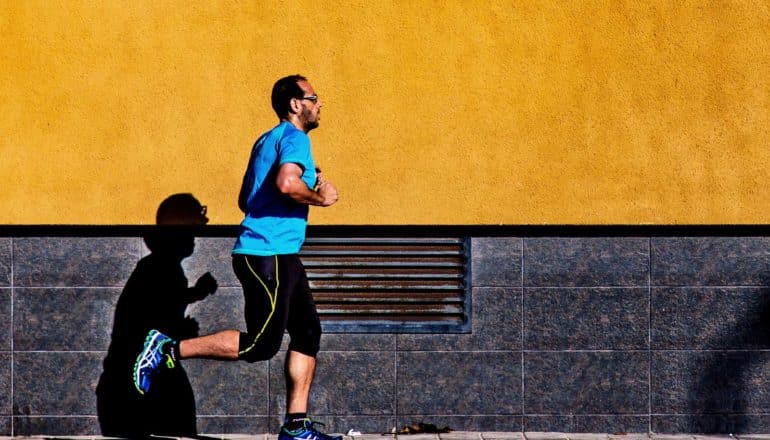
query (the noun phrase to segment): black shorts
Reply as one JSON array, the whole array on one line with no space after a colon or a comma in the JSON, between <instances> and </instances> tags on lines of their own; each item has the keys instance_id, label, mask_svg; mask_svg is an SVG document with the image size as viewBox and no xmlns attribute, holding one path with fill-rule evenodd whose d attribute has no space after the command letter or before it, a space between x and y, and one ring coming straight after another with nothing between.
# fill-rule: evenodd
<instances>
[{"instance_id":1,"label":"black shorts","mask_svg":"<svg viewBox=\"0 0 770 440\"><path fill-rule=\"evenodd\" d=\"M319 319L309 286L305 270L297 254L266 256L257 256L236 254L232 257L234 270L242 285L245 302L245 314L247 333L241 333L239 344L239 359L252 362L270 359L276 354L280 347L284 332L288 330L290 337L289 350L296 351L312 357L316 356L320 347L321 328Z\"/></svg>"}]
</instances>

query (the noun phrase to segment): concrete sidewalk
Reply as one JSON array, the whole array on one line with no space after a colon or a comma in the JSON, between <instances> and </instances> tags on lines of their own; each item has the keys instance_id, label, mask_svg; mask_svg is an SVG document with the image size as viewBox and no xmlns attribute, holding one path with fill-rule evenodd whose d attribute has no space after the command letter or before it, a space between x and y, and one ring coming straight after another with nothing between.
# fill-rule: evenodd
<instances>
[{"instance_id":1,"label":"concrete sidewalk","mask_svg":"<svg viewBox=\"0 0 770 440\"><path fill-rule=\"evenodd\" d=\"M367 434L352 436L344 435L342 440L651 440L770 440L770 434L744 434L740 435L724 434L658 434L636 433L622 434L588 433L525 432L474 432L456 431L451 433L441 434L420 434L402 435L380 434ZM198 440L277 440L277 433L248 435L242 434L228 434L224 435L208 434L197 437ZM9 439L54 440L102 440L111 439L111 437L95 436L19 436L17 437L0 437L0 440ZM163 440L177 438L171 437L150 437Z\"/></svg>"}]
</instances>

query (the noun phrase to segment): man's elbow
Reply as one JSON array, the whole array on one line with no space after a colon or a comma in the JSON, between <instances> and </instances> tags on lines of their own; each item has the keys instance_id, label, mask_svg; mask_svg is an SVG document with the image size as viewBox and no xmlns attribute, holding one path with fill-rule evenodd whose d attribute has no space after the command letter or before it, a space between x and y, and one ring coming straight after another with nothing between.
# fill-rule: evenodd
<instances>
[{"instance_id":1,"label":"man's elbow","mask_svg":"<svg viewBox=\"0 0 770 440\"><path fill-rule=\"evenodd\" d=\"M278 179L276 182L276 186L279 192L282 194L289 196L295 191L295 181L289 177L284 179Z\"/></svg>"}]
</instances>

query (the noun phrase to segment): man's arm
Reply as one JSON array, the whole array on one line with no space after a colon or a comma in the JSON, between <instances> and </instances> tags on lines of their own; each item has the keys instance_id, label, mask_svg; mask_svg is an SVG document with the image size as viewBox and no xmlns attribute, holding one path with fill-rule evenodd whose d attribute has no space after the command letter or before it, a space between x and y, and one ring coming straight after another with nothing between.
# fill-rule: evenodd
<instances>
[{"instance_id":1,"label":"man's arm","mask_svg":"<svg viewBox=\"0 0 770 440\"><path fill-rule=\"evenodd\" d=\"M337 202L338 196L337 191L334 185L324 179L318 186L316 192L311 189L302 181L301 176L303 171L301 167L294 163L284 163L279 169L276 179L276 185L279 191L289 197L297 203L320 206L329 206Z\"/></svg>"}]
</instances>

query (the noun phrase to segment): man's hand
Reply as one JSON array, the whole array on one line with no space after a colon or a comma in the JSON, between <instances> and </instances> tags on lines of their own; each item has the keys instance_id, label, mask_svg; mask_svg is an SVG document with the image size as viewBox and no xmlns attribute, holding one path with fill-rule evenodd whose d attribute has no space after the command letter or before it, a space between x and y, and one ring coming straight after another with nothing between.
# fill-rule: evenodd
<instances>
[{"instance_id":1,"label":"man's hand","mask_svg":"<svg viewBox=\"0 0 770 440\"><path fill-rule=\"evenodd\" d=\"M324 200L321 205L325 207L332 205L338 201L338 193L336 187L329 181L324 180L318 184L317 189L317 193L322 196Z\"/></svg>"},{"instance_id":2,"label":"man's hand","mask_svg":"<svg viewBox=\"0 0 770 440\"><path fill-rule=\"evenodd\" d=\"M307 186L301 178L303 170L300 166L294 163L284 163L279 169L276 179L276 185L279 191L293 200L298 203L320 206L329 206L337 202L338 198L338 194L336 188L321 174L318 179L316 186L315 191Z\"/></svg>"},{"instance_id":3,"label":"man's hand","mask_svg":"<svg viewBox=\"0 0 770 440\"><path fill-rule=\"evenodd\" d=\"M313 186L313 191L317 192L319 187L322 183L326 182L325 176L320 168L316 167L315 169L316 173L316 183L314 187Z\"/></svg>"}]
</instances>

